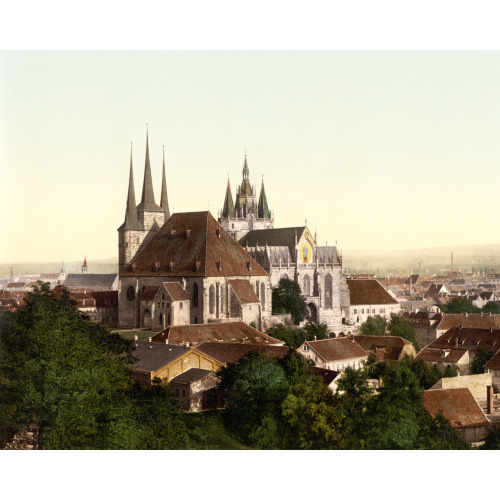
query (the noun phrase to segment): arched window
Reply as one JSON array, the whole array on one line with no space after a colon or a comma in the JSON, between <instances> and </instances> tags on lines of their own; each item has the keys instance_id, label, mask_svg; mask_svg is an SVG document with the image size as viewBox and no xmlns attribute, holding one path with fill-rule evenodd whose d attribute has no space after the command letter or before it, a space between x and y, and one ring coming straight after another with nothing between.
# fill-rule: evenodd
<instances>
[{"instance_id":1,"label":"arched window","mask_svg":"<svg viewBox=\"0 0 500 500\"><path fill-rule=\"evenodd\" d=\"M311 295L310 290L310 279L308 275L306 275L304 276L303 285L303 293L305 296L309 296Z\"/></svg>"},{"instance_id":2,"label":"arched window","mask_svg":"<svg viewBox=\"0 0 500 500\"><path fill-rule=\"evenodd\" d=\"M265 284L263 283L261 283L260 294L261 303L263 311L265 308Z\"/></svg>"},{"instance_id":3,"label":"arched window","mask_svg":"<svg viewBox=\"0 0 500 500\"><path fill-rule=\"evenodd\" d=\"M215 312L215 289L214 285L210 285L209 292L209 314L214 314Z\"/></svg>"},{"instance_id":4,"label":"arched window","mask_svg":"<svg viewBox=\"0 0 500 500\"><path fill-rule=\"evenodd\" d=\"M332 278L331 274L327 274L324 281L325 283L324 288L325 298L324 302L326 308L332 308L332 303L333 305L332 298Z\"/></svg>"},{"instance_id":5,"label":"arched window","mask_svg":"<svg viewBox=\"0 0 500 500\"><path fill-rule=\"evenodd\" d=\"M224 309L224 288L222 284L220 287L220 312L223 313Z\"/></svg>"},{"instance_id":6,"label":"arched window","mask_svg":"<svg viewBox=\"0 0 500 500\"><path fill-rule=\"evenodd\" d=\"M199 296L199 292L197 283L195 282L193 286L193 307L198 307Z\"/></svg>"}]
</instances>

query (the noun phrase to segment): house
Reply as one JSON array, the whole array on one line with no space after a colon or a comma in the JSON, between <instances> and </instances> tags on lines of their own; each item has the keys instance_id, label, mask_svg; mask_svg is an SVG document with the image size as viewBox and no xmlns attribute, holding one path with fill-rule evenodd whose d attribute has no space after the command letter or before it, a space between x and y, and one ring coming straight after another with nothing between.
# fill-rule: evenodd
<instances>
[{"instance_id":1,"label":"house","mask_svg":"<svg viewBox=\"0 0 500 500\"><path fill-rule=\"evenodd\" d=\"M348 367L358 369L362 367L362 363L368 359L368 352L364 349L351 337L342 337L330 339L311 341L305 341L296 351L306 358L312 360L317 367L342 372Z\"/></svg>"},{"instance_id":2,"label":"house","mask_svg":"<svg viewBox=\"0 0 500 500\"><path fill-rule=\"evenodd\" d=\"M450 291L446 288L444 284L433 283L427 290L424 294L424 298L428 300L432 300L445 299L450 295Z\"/></svg>"},{"instance_id":3,"label":"house","mask_svg":"<svg viewBox=\"0 0 500 500\"><path fill-rule=\"evenodd\" d=\"M336 371L318 367L314 367L314 372L321 377L324 385L327 386L334 394L337 390L338 382L344 372Z\"/></svg>"},{"instance_id":4,"label":"house","mask_svg":"<svg viewBox=\"0 0 500 500\"><path fill-rule=\"evenodd\" d=\"M153 343L165 343L195 347L205 342L233 343L237 343L259 345L283 345L283 342L263 333L249 325L241 321L233 322L200 324L194 325L172 326L160 332L152 337Z\"/></svg>"},{"instance_id":5,"label":"house","mask_svg":"<svg viewBox=\"0 0 500 500\"><path fill-rule=\"evenodd\" d=\"M414 358L417 353L412 343L402 337L392 336L381 336L355 335L354 340L364 349L370 353L374 354L378 361L398 361L402 359L407 355Z\"/></svg>"},{"instance_id":6,"label":"house","mask_svg":"<svg viewBox=\"0 0 500 500\"><path fill-rule=\"evenodd\" d=\"M218 379L215 373L210 370L195 368L191 368L170 380L170 387L174 393L179 399L181 409L185 411L198 411L223 407L223 401L221 396L217 389Z\"/></svg>"},{"instance_id":7,"label":"house","mask_svg":"<svg viewBox=\"0 0 500 500\"><path fill-rule=\"evenodd\" d=\"M464 388L468 388L475 399L487 399L487 388L492 385L492 377L491 373L482 373L484 374L479 374L451 377L443 377L429 389L443 389Z\"/></svg>"},{"instance_id":8,"label":"house","mask_svg":"<svg viewBox=\"0 0 500 500\"><path fill-rule=\"evenodd\" d=\"M489 422L468 388L454 388L450 389L433 389L424 391L423 398L423 403L425 408L431 415L434 419L440 413L448 420L451 426L456 428L462 435L465 440L470 443L476 443L482 441L490 428Z\"/></svg>"},{"instance_id":9,"label":"house","mask_svg":"<svg viewBox=\"0 0 500 500\"><path fill-rule=\"evenodd\" d=\"M186 346L182 346L140 341L137 340L133 342L133 348L132 355L138 360L131 366L133 378L143 384L151 384L154 378L158 378L167 383L172 379L192 368L198 368L215 372L219 370L223 364L204 354Z\"/></svg>"},{"instance_id":10,"label":"house","mask_svg":"<svg viewBox=\"0 0 500 500\"><path fill-rule=\"evenodd\" d=\"M99 274L81 273L79 274L68 274L62 285L66 288L72 291L86 290L89 291L118 291L118 276L116 273L110 274Z\"/></svg>"},{"instance_id":11,"label":"house","mask_svg":"<svg viewBox=\"0 0 500 500\"><path fill-rule=\"evenodd\" d=\"M392 314L399 314L401 307L397 300L395 300L379 282L374 279L358 280L348 279L347 282L350 298L350 319L357 325L364 323L369 316L379 315L389 321Z\"/></svg>"},{"instance_id":12,"label":"house","mask_svg":"<svg viewBox=\"0 0 500 500\"><path fill-rule=\"evenodd\" d=\"M196 347L197 351L210 357L211 358L224 365L238 362L242 357L251 352L257 352L277 359L284 357L291 349L290 347L283 345L263 345L249 344L231 343L209 342L204 342Z\"/></svg>"},{"instance_id":13,"label":"house","mask_svg":"<svg viewBox=\"0 0 500 500\"><path fill-rule=\"evenodd\" d=\"M498 389L500 389L500 348L493 357L485 364L483 368L484 368L486 373L491 374L492 378L492 384Z\"/></svg>"},{"instance_id":14,"label":"house","mask_svg":"<svg viewBox=\"0 0 500 500\"><path fill-rule=\"evenodd\" d=\"M470 300L475 307L481 308L485 306L488 302L494 302L496 299L495 293L491 291L484 291L480 293L474 298L470 297Z\"/></svg>"},{"instance_id":15,"label":"house","mask_svg":"<svg viewBox=\"0 0 500 500\"><path fill-rule=\"evenodd\" d=\"M453 349L433 348L429 346L426 346L418 353L415 359L417 361L422 361L435 366L442 370L446 369L448 367L456 368L461 375L468 374L470 365L470 358L469 351L465 349Z\"/></svg>"},{"instance_id":16,"label":"house","mask_svg":"<svg viewBox=\"0 0 500 500\"><path fill-rule=\"evenodd\" d=\"M256 293L248 281L243 279L228 279L231 308L231 318L239 318L244 322L248 324L252 323L255 325L259 324L260 300ZM260 291L258 287L256 291Z\"/></svg>"}]
</instances>

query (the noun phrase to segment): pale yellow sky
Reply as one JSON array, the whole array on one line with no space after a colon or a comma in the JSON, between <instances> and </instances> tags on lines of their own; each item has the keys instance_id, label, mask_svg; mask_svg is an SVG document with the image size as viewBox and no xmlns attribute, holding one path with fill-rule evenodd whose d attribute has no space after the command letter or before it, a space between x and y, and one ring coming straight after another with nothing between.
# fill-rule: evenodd
<instances>
[{"instance_id":1,"label":"pale yellow sky","mask_svg":"<svg viewBox=\"0 0 500 500\"><path fill-rule=\"evenodd\" d=\"M251 182L259 189L262 173L276 227L303 225L305 218L321 243L337 241L342 249L416 248L447 245L500 243L492 222L498 218L497 187L499 180L500 52L209 52L0 52L0 195L2 199L0 261L48 261L109 258L117 255L117 230L124 218L128 179L130 141L134 143L133 159L137 203L141 195L144 164L146 122L149 123L150 151L156 200L160 194L162 145L165 145L168 193L171 211L210 210L215 217L222 207L228 172L233 190L240 181L244 151L247 147Z\"/></svg>"}]
</instances>

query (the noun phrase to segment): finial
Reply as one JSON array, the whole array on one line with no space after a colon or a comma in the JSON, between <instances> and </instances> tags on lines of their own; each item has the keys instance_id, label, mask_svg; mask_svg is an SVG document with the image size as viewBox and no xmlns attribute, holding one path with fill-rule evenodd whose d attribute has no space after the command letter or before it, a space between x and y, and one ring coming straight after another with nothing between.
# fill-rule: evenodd
<instances>
[{"instance_id":1,"label":"finial","mask_svg":"<svg viewBox=\"0 0 500 500\"><path fill-rule=\"evenodd\" d=\"M228 183L229 181L230 174L228 173L227 173Z\"/></svg>"},{"instance_id":2,"label":"finial","mask_svg":"<svg viewBox=\"0 0 500 500\"><path fill-rule=\"evenodd\" d=\"M305 218L305 224L307 227L307 218Z\"/></svg>"},{"instance_id":3,"label":"finial","mask_svg":"<svg viewBox=\"0 0 500 500\"><path fill-rule=\"evenodd\" d=\"M262 182L263 184L264 174L261 175L262 178Z\"/></svg>"},{"instance_id":4,"label":"finial","mask_svg":"<svg viewBox=\"0 0 500 500\"><path fill-rule=\"evenodd\" d=\"M247 148L246 147L244 149L245 157L246 159L247 153Z\"/></svg>"}]
</instances>

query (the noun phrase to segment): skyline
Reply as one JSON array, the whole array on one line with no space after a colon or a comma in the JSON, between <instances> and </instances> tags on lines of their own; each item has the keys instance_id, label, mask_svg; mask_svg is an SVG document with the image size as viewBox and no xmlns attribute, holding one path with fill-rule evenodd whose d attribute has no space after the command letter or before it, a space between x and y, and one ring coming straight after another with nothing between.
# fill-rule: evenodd
<instances>
[{"instance_id":1,"label":"skyline","mask_svg":"<svg viewBox=\"0 0 500 500\"><path fill-rule=\"evenodd\" d=\"M149 123L149 144L155 199L159 203L163 144L165 148L167 188L171 212L209 210L215 218L222 207L229 172L233 195L240 182L246 148L251 182L259 193L262 174L270 209L274 211L275 227L302 226L306 218L310 229L318 232L318 244L337 242L341 250L402 249L500 243L488 223L499 213L495 197L500 151L494 140L498 134L500 52L330 52L1 52L0 57L0 103L2 115L0 134L1 196L5 203L0 220L3 231L0 261L22 261L95 260L117 256L117 231L125 216L131 141L133 154L136 202L140 202L145 159L146 127Z\"/></svg>"}]
</instances>

